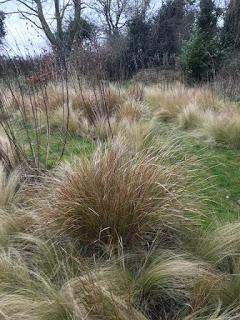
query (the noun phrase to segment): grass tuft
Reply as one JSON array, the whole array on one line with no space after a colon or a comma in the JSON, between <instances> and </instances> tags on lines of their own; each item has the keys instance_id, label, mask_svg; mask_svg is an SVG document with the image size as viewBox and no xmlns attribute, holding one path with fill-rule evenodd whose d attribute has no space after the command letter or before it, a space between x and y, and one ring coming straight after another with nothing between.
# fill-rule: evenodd
<instances>
[{"instance_id":1,"label":"grass tuft","mask_svg":"<svg viewBox=\"0 0 240 320\"><path fill-rule=\"evenodd\" d=\"M45 223L43 228L49 228L55 234L69 236L74 239L91 243L117 243L121 238L124 244L134 244L136 240L142 238L148 233L164 232L165 229L175 229L179 224L183 225L187 223L186 204L183 200L183 188L179 171L179 166L168 166L161 164L161 155L153 155L142 152L132 155L127 150L123 143L115 141L113 145L107 150L98 150L90 160L83 160L77 159L71 164L66 164L60 167L48 183L50 187L47 191L47 201L42 210Z\"/></svg>"},{"instance_id":2,"label":"grass tuft","mask_svg":"<svg viewBox=\"0 0 240 320\"><path fill-rule=\"evenodd\" d=\"M230 147L239 149L240 147L240 114L238 113L231 113L225 114L227 113L223 114L217 115L214 117L209 117L206 121L204 125L204 128L207 135L216 143L230 146Z\"/></svg>"}]
</instances>

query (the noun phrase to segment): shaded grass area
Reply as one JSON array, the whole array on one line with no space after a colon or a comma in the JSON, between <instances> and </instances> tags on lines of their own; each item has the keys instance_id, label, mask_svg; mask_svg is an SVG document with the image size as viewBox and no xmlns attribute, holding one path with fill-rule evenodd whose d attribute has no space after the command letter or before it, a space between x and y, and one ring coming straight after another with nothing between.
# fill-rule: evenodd
<instances>
[{"instance_id":1,"label":"shaded grass area","mask_svg":"<svg viewBox=\"0 0 240 320\"><path fill-rule=\"evenodd\" d=\"M239 218L240 208L240 154L239 150L228 149L227 147L217 146L211 146L203 139L196 137L189 132L184 132L171 123L160 122L158 130L160 135L173 136L177 136L177 143L179 144L178 153L179 158L196 158L198 167L196 171L193 175L193 183L199 181L200 191L201 196L207 200L207 208L210 214L205 220L207 224L215 220L225 221L226 220Z\"/></svg>"},{"instance_id":2,"label":"shaded grass area","mask_svg":"<svg viewBox=\"0 0 240 320\"><path fill-rule=\"evenodd\" d=\"M88 157L91 155L95 148L95 143L92 141L88 139L84 138L80 136L75 136L69 135L67 139L66 146L66 148L63 156L63 160L67 160L74 156L74 155L84 157ZM49 166L52 167L54 166L54 152L59 152L59 146L56 141L56 143L53 142L58 139L58 135L56 132L51 136L52 142L51 141L51 146L52 160L50 157L49 162Z\"/></svg>"},{"instance_id":3,"label":"shaded grass area","mask_svg":"<svg viewBox=\"0 0 240 320\"><path fill-rule=\"evenodd\" d=\"M95 148L95 144L92 140L76 135L71 135L70 132L67 136L66 143L63 156L60 160L70 160L72 156L90 157ZM48 143L49 147L47 165L47 169L52 169L58 162L59 158L61 154L63 142L65 138L59 131L60 130L54 129L56 130L51 130L51 132ZM46 155L45 157L47 141L46 131L42 130L39 135L40 144L40 148L39 153L40 162L44 165L46 160ZM27 154L30 159L32 155L30 149L28 145L28 139L25 132L21 133L23 143L27 148ZM28 131L29 129L29 135L33 145L36 145L36 136L33 128L29 126Z\"/></svg>"}]
</instances>

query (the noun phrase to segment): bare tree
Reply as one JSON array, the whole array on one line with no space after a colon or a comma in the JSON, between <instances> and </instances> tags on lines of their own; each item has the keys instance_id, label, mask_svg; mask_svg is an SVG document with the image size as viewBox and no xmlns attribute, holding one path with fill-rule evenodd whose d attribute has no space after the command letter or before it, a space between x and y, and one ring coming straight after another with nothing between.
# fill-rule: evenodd
<instances>
[{"instance_id":1,"label":"bare tree","mask_svg":"<svg viewBox=\"0 0 240 320\"><path fill-rule=\"evenodd\" d=\"M141 15L145 16L147 13L148 9L149 9L151 4L151 0L132 0L130 4L129 5L128 11L131 16Z\"/></svg>"},{"instance_id":2,"label":"bare tree","mask_svg":"<svg viewBox=\"0 0 240 320\"><path fill-rule=\"evenodd\" d=\"M106 32L108 36L111 36L118 35L124 26L126 22L125 18L128 7L129 0L93 0L88 6L96 12L99 16L103 24L104 31Z\"/></svg>"},{"instance_id":3,"label":"bare tree","mask_svg":"<svg viewBox=\"0 0 240 320\"><path fill-rule=\"evenodd\" d=\"M49 15L49 12L46 12L46 7L48 4L48 0L2 0L0 3L13 2L18 4L17 11L11 13L19 13L22 17L30 22L34 26L38 29L42 30L46 36L55 52L60 60L65 56L67 52L71 51L75 38L79 33L81 26L81 15L83 7L82 0L53 0L53 14ZM64 32L64 26L70 11L73 17L70 31L66 37L66 32Z\"/></svg>"},{"instance_id":4,"label":"bare tree","mask_svg":"<svg viewBox=\"0 0 240 320\"><path fill-rule=\"evenodd\" d=\"M148 9L150 5L151 0L92 0L88 6L90 8L100 17L102 23L103 29L106 33L110 37L119 35L121 31L133 15L134 16L140 12L145 14Z\"/></svg>"}]
</instances>

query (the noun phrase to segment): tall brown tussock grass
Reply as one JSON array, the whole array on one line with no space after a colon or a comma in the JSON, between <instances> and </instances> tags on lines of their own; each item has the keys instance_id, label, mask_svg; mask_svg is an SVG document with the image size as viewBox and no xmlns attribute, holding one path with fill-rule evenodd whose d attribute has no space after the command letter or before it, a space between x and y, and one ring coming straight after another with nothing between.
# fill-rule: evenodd
<instances>
[{"instance_id":1,"label":"tall brown tussock grass","mask_svg":"<svg viewBox=\"0 0 240 320\"><path fill-rule=\"evenodd\" d=\"M204 131L208 137L218 144L226 145L233 148L240 148L240 112L234 112L230 111L210 117L205 119L203 126L204 127Z\"/></svg>"},{"instance_id":2,"label":"tall brown tussock grass","mask_svg":"<svg viewBox=\"0 0 240 320\"><path fill-rule=\"evenodd\" d=\"M163 251L155 254L154 258L150 256L145 262L141 271L136 280L136 286L138 294L142 294L141 300L152 314L165 315L167 319L174 318L177 313L181 310L181 313L189 305L193 310L195 307L195 299L199 299L203 305L207 302L207 298L214 286L219 280L218 276L210 265L202 261L191 258L186 255L177 253L173 251ZM204 287L204 297L201 293L201 298L199 297L200 291L198 288L199 284ZM200 301L198 301L198 308L200 305Z\"/></svg>"},{"instance_id":3,"label":"tall brown tussock grass","mask_svg":"<svg viewBox=\"0 0 240 320\"><path fill-rule=\"evenodd\" d=\"M48 183L50 187L47 191L47 201L43 205L41 214L44 228L51 230L57 235L66 235L78 241L93 243L97 242L106 244L117 243L121 238L124 244L134 244L136 240L142 238L149 233L164 232L164 230L186 224L188 219L185 214L186 204L183 200L183 187L181 183L181 177L178 166L169 167L161 164L161 155L156 156L142 152L132 155L126 151L125 146L120 142L116 142L107 150L98 150L90 160L77 159L71 164L66 164L60 167Z\"/></svg>"},{"instance_id":4,"label":"tall brown tussock grass","mask_svg":"<svg viewBox=\"0 0 240 320\"><path fill-rule=\"evenodd\" d=\"M229 222L216 227L213 229L206 230L198 235L193 235L191 239L187 239L191 244L195 256L209 264L214 271L218 278L216 285L212 286L213 283L210 283L212 290L207 298L208 303L210 301L213 303L218 301L221 305L221 310L226 310L229 308L233 308L239 316L238 304L239 290L239 273L240 267L239 250L240 246L239 237L239 221L234 222ZM201 306L201 303L197 300L196 306L204 309L204 305Z\"/></svg>"},{"instance_id":5,"label":"tall brown tussock grass","mask_svg":"<svg viewBox=\"0 0 240 320\"><path fill-rule=\"evenodd\" d=\"M177 119L178 122L180 127L183 129L195 129L200 127L201 128L203 122L206 116L206 110L205 112L202 110L196 105L190 105L188 106L183 108L181 112L178 114ZM211 111L209 111L208 116L211 116Z\"/></svg>"},{"instance_id":6,"label":"tall brown tussock grass","mask_svg":"<svg viewBox=\"0 0 240 320\"><path fill-rule=\"evenodd\" d=\"M10 109L14 111L15 118L23 121L25 128L28 128L29 124L36 130L36 140L41 140L40 132L45 130L47 142L52 131L58 130L62 133L67 132L95 140L105 141L118 134L122 127L122 122L137 122L148 115L149 117L149 111L146 105L142 100L143 87L139 84L133 85L127 89L125 89L119 86L105 83L100 83L97 85L83 83L78 85L74 83L69 82L67 86L63 83L52 83L40 88L35 88L27 90L12 89L12 94L11 99L12 103L11 108L6 109L8 114ZM1 99L6 99L5 94ZM36 149L35 153L39 152ZM27 135L32 134L28 132Z\"/></svg>"},{"instance_id":7,"label":"tall brown tussock grass","mask_svg":"<svg viewBox=\"0 0 240 320\"><path fill-rule=\"evenodd\" d=\"M64 87L59 83L60 84L49 84L45 87L39 90L35 90L33 96L31 96L31 92L27 94L26 98L31 99L31 103L29 107L29 108L33 105L41 110L45 110L47 106L51 111L55 110L60 107L67 103L67 94Z\"/></svg>"},{"instance_id":8,"label":"tall brown tussock grass","mask_svg":"<svg viewBox=\"0 0 240 320\"><path fill-rule=\"evenodd\" d=\"M45 86L40 89L34 88L36 87L30 88L30 87L25 91L18 88L11 87L11 93L9 93L9 106L11 109L16 111L25 109L27 111L31 111L33 107L36 109L45 110L46 106L52 110L54 110L66 103L67 97L61 84L56 83L54 84L49 84Z\"/></svg>"},{"instance_id":9,"label":"tall brown tussock grass","mask_svg":"<svg viewBox=\"0 0 240 320\"><path fill-rule=\"evenodd\" d=\"M128 99L120 106L118 111L117 112L116 118L118 121L125 120L131 122L140 120L146 112L146 107L144 106L145 105L134 100Z\"/></svg>"},{"instance_id":10,"label":"tall brown tussock grass","mask_svg":"<svg viewBox=\"0 0 240 320\"><path fill-rule=\"evenodd\" d=\"M17 200L17 192L20 186L20 180L21 176L19 170L16 170L8 174L2 165L0 165L0 208L4 208L15 204Z\"/></svg>"},{"instance_id":11,"label":"tall brown tussock grass","mask_svg":"<svg viewBox=\"0 0 240 320\"><path fill-rule=\"evenodd\" d=\"M84 117L88 119L91 124L94 124L95 120L100 117L110 117L117 111L119 107L124 101L127 97L123 89L110 85L111 86L105 86L97 88L86 87L80 88L80 90L76 92L76 90L70 97L70 102L73 110L77 110L81 112Z\"/></svg>"},{"instance_id":12,"label":"tall brown tussock grass","mask_svg":"<svg viewBox=\"0 0 240 320\"><path fill-rule=\"evenodd\" d=\"M191 314L185 317L184 316L184 320L237 320L239 317L239 308L230 306L227 310L221 310L221 304L217 304L215 308L211 308L209 311L207 308Z\"/></svg>"},{"instance_id":13,"label":"tall brown tussock grass","mask_svg":"<svg viewBox=\"0 0 240 320\"><path fill-rule=\"evenodd\" d=\"M159 86L145 87L145 99L153 109L154 111L164 118L164 114L168 115L167 119L174 119L178 114L181 110L189 105L195 105L201 110L225 110L227 102L231 104L230 101L225 101L216 94L213 90L206 87L198 87L192 88L187 87L182 84L175 84L166 88ZM234 105L232 102L232 106Z\"/></svg>"},{"instance_id":14,"label":"tall brown tussock grass","mask_svg":"<svg viewBox=\"0 0 240 320\"><path fill-rule=\"evenodd\" d=\"M8 173L15 169L20 163L21 159L22 160L20 155L19 155L15 149L13 144L12 144L7 136L3 131L4 130L0 130L0 162L1 164Z\"/></svg>"},{"instance_id":15,"label":"tall brown tussock grass","mask_svg":"<svg viewBox=\"0 0 240 320\"><path fill-rule=\"evenodd\" d=\"M26 212L22 211L17 210L19 209L11 210L1 209L0 212L0 247L3 248L8 248L9 245L14 241L15 235L26 232L31 226L33 223L33 219L31 215Z\"/></svg>"},{"instance_id":16,"label":"tall brown tussock grass","mask_svg":"<svg viewBox=\"0 0 240 320\"><path fill-rule=\"evenodd\" d=\"M176 121L182 129L197 129L202 132L203 136L209 138L218 144L226 145L235 148L239 148L239 132L240 114L238 106L236 103L226 99L221 98L212 88L202 87L188 88L181 84L177 84L167 88L158 86L146 87L144 91L144 97L150 108L155 116L163 120L167 120Z\"/></svg>"},{"instance_id":17,"label":"tall brown tussock grass","mask_svg":"<svg viewBox=\"0 0 240 320\"><path fill-rule=\"evenodd\" d=\"M139 152L146 152L154 154L154 150L157 151L157 149L162 156L166 153L163 150L161 153L161 148L156 141L155 130L156 124L152 121L153 122L137 121L131 122L123 121L119 123L116 133L116 136L123 140L130 153L135 154Z\"/></svg>"},{"instance_id":18,"label":"tall brown tussock grass","mask_svg":"<svg viewBox=\"0 0 240 320\"><path fill-rule=\"evenodd\" d=\"M0 268L1 272L0 277L1 282L0 287L1 292L0 297L0 312L5 317L18 320L23 319L50 320L103 319L127 320L128 318L146 320L145 316L131 304L131 297L123 290L125 279L120 279L116 282L117 277L116 272L106 268L94 268L81 261L76 259L72 252L68 249L68 253L60 248L57 249L52 243L46 243L26 234L20 237L23 243L23 247L22 251L11 248L5 251L1 248L0 255Z\"/></svg>"},{"instance_id":19,"label":"tall brown tussock grass","mask_svg":"<svg viewBox=\"0 0 240 320\"><path fill-rule=\"evenodd\" d=\"M195 245L198 244L197 250L198 254L204 259L222 268L223 266L223 271L229 272L229 267L228 262L231 266L230 260L237 256L239 251L240 246L239 235L239 222L230 222L219 226L213 230L206 231L205 233L201 234L197 241L195 237Z\"/></svg>"},{"instance_id":20,"label":"tall brown tussock grass","mask_svg":"<svg viewBox=\"0 0 240 320\"><path fill-rule=\"evenodd\" d=\"M123 121L138 121L145 114L146 110L144 104L129 98L125 90L119 87L111 85L105 85L98 87L90 87L85 84L78 88L68 88L67 92L60 92L57 100L57 92L62 90L59 85L55 89L53 85L47 87L45 91L39 93L39 96L35 97L35 103L33 107L31 104L26 108L29 110L28 121L33 122L35 118L31 117L32 107L37 108L39 127L47 126L49 121L51 128L63 128L68 130L72 134L76 134L85 137L104 141L116 134L118 129L116 123ZM49 105L48 115L44 114L43 107L45 102L45 108Z\"/></svg>"},{"instance_id":21,"label":"tall brown tussock grass","mask_svg":"<svg viewBox=\"0 0 240 320\"><path fill-rule=\"evenodd\" d=\"M184 86L180 84L175 86L167 89L156 86L149 87L145 88L144 97L146 101L152 109L155 115L160 118L164 120L169 120L174 119L177 115L180 109L188 104L190 96L186 95L186 91Z\"/></svg>"},{"instance_id":22,"label":"tall brown tussock grass","mask_svg":"<svg viewBox=\"0 0 240 320\"><path fill-rule=\"evenodd\" d=\"M144 89L144 85L143 83L135 82L136 83L132 83L128 86L127 91L127 93L128 95L136 100L140 101L143 100Z\"/></svg>"},{"instance_id":23,"label":"tall brown tussock grass","mask_svg":"<svg viewBox=\"0 0 240 320\"><path fill-rule=\"evenodd\" d=\"M9 106L9 110L15 110L15 114L19 113L23 115L26 121L36 125L36 116L39 129L50 124L54 128L63 128L73 134L77 134L85 137L104 141L115 134L119 127L114 124L124 121L134 122L151 116L167 121L176 121L179 126L184 129L197 129L205 136L218 144L227 145L234 148L239 148L239 122L240 114L237 104L229 100L221 98L210 86L194 87L187 87L180 83L176 83L168 86L158 85L144 87L138 83L134 83L125 89L114 85L102 83L97 86L84 83L79 86L69 83L67 88L57 83L48 85L41 90L26 93L16 90L10 99L8 92L3 97Z\"/></svg>"}]
</instances>

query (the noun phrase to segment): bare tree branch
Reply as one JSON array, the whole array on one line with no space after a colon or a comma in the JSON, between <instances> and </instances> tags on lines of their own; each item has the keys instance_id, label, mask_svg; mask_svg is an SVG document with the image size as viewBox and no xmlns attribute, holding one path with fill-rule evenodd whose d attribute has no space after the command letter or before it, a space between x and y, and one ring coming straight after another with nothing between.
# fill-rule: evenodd
<instances>
[{"instance_id":1,"label":"bare tree branch","mask_svg":"<svg viewBox=\"0 0 240 320\"><path fill-rule=\"evenodd\" d=\"M82 8L82 0L69 0L65 3L60 0L53 0L54 6L54 12L52 22L49 18L44 5L46 2L43 0L16 0L14 1L19 5L16 12L7 13L9 14L14 13L18 13L25 19L33 24L37 29L42 29L50 43L54 49L58 54L62 56L66 54L66 49L71 50L75 38L78 33L81 26L80 23ZM68 38L63 36L63 28L65 21L67 17L67 8L72 8L73 12L73 22L71 30L71 33ZM14 0L2 0L0 2L1 3L13 2Z\"/></svg>"},{"instance_id":2,"label":"bare tree branch","mask_svg":"<svg viewBox=\"0 0 240 320\"><path fill-rule=\"evenodd\" d=\"M88 6L98 14L102 19L104 23L107 34L111 36L115 34L119 34L121 30L126 25L129 16L129 12L138 9L142 11L147 9L149 5L151 0L141 0L141 4L136 0L93 0Z\"/></svg>"},{"instance_id":3,"label":"bare tree branch","mask_svg":"<svg viewBox=\"0 0 240 320\"><path fill-rule=\"evenodd\" d=\"M37 23L28 16L28 15L21 11L22 12L18 11L19 14L20 12L20 14L23 18L27 20L35 26L36 28L41 29L42 29L41 26L37 25Z\"/></svg>"},{"instance_id":4,"label":"bare tree branch","mask_svg":"<svg viewBox=\"0 0 240 320\"><path fill-rule=\"evenodd\" d=\"M33 12L37 13L37 9L36 11L32 6L27 4L27 1L19 0L17 0L17 2L23 5L28 9L29 9L29 12Z\"/></svg>"},{"instance_id":5,"label":"bare tree branch","mask_svg":"<svg viewBox=\"0 0 240 320\"><path fill-rule=\"evenodd\" d=\"M13 0L2 0L1 2L0 0L0 4L4 4L9 2Z\"/></svg>"}]
</instances>

